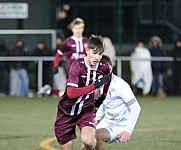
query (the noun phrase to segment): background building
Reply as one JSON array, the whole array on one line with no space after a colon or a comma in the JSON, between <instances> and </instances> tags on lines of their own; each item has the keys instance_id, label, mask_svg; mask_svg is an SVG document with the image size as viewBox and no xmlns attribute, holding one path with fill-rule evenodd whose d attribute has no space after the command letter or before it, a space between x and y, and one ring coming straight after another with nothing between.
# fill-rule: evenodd
<instances>
[{"instance_id":1,"label":"background building","mask_svg":"<svg viewBox=\"0 0 181 150\"><path fill-rule=\"evenodd\" d=\"M13 3L19 2L28 3L28 19L1 19L0 29L55 29L64 31L65 36L68 36L69 34L66 27L72 18L76 17L80 17L84 19L86 24L85 35L88 36L92 33L110 37L115 45L117 50L118 55L127 50L131 49L132 45L133 44L140 40L146 43L148 42L150 37L155 34L161 37L167 47L168 45L174 41L177 36L181 34L181 19L179 15L181 12L180 8L181 4L181 1L177 0L149 0L145 1L141 0L106 0L102 1L94 0L83 0L85 1L77 0L40 0L36 1L30 0L14 0ZM13 41L15 37L7 36L9 42ZM37 38L42 39L41 35L37 35ZM12 2L11 0L6 0L5 3ZM30 42L34 42L32 38Z\"/></svg>"}]
</instances>

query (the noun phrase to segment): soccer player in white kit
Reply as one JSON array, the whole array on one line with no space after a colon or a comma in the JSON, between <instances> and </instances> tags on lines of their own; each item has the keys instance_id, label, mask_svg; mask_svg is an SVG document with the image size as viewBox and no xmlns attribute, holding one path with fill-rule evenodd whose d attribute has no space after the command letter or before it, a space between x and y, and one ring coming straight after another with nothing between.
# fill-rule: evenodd
<instances>
[{"instance_id":1,"label":"soccer player in white kit","mask_svg":"<svg viewBox=\"0 0 181 150\"><path fill-rule=\"evenodd\" d=\"M141 108L139 104L128 83L126 82L121 78L113 74L112 73L112 77L107 96L97 111L95 120L97 125L96 128L96 135L97 143L96 150L104 150L104 143L109 143L120 142L125 143L129 142L132 133L135 126L141 110ZM102 60L109 61L110 65L109 57L105 56L103 56Z\"/></svg>"}]
</instances>

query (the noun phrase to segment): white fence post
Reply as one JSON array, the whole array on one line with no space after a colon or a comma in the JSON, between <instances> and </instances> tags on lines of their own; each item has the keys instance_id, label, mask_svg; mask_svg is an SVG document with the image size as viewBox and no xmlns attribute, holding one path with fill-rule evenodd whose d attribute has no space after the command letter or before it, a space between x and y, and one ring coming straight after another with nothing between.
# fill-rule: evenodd
<instances>
[{"instance_id":1,"label":"white fence post","mask_svg":"<svg viewBox=\"0 0 181 150\"><path fill-rule=\"evenodd\" d=\"M43 57L39 57L35 56L36 57L31 56L27 57L29 56L21 57L12 57L14 56L2 57L0 55L0 62L3 61L8 61L6 62L15 61L34 61L38 62L38 83L37 81L38 88L39 90L42 86L43 70L43 61L53 61L54 59L54 57L52 56ZM116 74L120 77L122 77L122 63L123 61L138 60L136 61L143 60L147 60L149 59L134 58L134 59L128 56L118 56L116 57L117 67L117 73L114 74ZM151 61L173 61L173 57L153 57L152 56ZM53 73L51 72L46 72L48 73L52 73L52 77L53 75Z\"/></svg>"}]
</instances>

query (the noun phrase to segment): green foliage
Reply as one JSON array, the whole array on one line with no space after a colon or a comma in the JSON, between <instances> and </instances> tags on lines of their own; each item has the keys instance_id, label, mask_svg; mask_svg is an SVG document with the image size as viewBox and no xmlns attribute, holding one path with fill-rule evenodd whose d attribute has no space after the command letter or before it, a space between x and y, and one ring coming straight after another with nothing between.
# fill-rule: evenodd
<instances>
[{"instance_id":1,"label":"green foliage","mask_svg":"<svg viewBox=\"0 0 181 150\"><path fill-rule=\"evenodd\" d=\"M5 150L44 150L40 146L40 142L47 139L54 137L53 127L55 119L57 108L58 100L57 98L49 97L38 98L38 97L31 98L15 97L6 97L4 98L0 98L0 149ZM124 145L119 143L115 144L106 145L106 150L113 149L117 150L121 149L128 150L170 150L180 149L181 145L181 118L180 120L181 112L181 97L169 97L162 99L151 97L138 97L138 100L142 108L141 113L134 131L131 139L129 143ZM74 142L74 150L80 150L81 142L79 134L79 130L77 130L78 138ZM56 140L55 140L48 144L56 149L60 149L60 148Z\"/></svg>"}]
</instances>

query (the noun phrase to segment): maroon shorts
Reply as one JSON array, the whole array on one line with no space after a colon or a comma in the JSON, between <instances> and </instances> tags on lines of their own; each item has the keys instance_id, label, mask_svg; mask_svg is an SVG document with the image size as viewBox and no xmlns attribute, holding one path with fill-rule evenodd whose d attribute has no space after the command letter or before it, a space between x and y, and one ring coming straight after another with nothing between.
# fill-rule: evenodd
<instances>
[{"instance_id":1,"label":"maroon shorts","mask_svg":"<svg viewBox=\"0 0 181 150\"><path fill-rule=\"evenodd\" d=\"M54 127L54 129L57 140L61 146L62 145L65 144L72 140L76 138L76 125L79 126L80 130L82 127L89 126L95 128L95 123L94 125L95 119L95 110L87 111L83 112L79 115L75 116L68 116L64 114L60 109L57 113L57 116L56 121Z\"/></svg>"}]
</instances>

